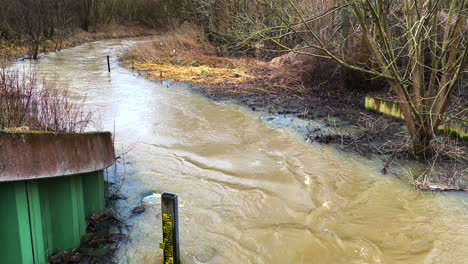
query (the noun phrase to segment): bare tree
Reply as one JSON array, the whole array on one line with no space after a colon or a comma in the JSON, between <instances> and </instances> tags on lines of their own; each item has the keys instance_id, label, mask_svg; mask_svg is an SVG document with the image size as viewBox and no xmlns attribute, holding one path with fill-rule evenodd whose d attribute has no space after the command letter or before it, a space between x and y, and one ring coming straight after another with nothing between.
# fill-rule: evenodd
<instances>
[{"instance_id":1,"label":"bare tree","mask_svg":"<svg viewBox=\"0 0 468 264\"><path fill-rule=\"evenodd\" d=\"M15 21L14 21L17 34L27 39L29 43L31 59L38 59L39 47L46 39L51 37L55 33L55 29L53 21L53 16L50 15L50 10L52 9L53 1L49 0L19 0L14 2Z\"/></svg>"},{"instance_id":2,"label":"bare tree","mask_svg":"<svg viewBox=\"0 0 468 264\"><path fill-rule=\"evenodd\" d=\"M297 23L291 23L284 20L282 26L288 28L303 40L303 45L296 47L284 45L264 32L260 32L263 38L277 44L282 50L331 59L345 67L381 78L386 79L398 96L405 122L413 142L413 154L419 157L425 157L431 154L431 141L437 128L444 120L444 114L450 102L452 93L456 86L458 80L465 69L467 61L468 29L466 0L396 0L392 1L376 0L342 0L339 6L320 14L305 15L297 5L297 1L288 0L294 11L290 15L296 17ZM336 43L325 41L314 26L316 20L339 12L347 12L352 11L352 18L346 21L346 30L353 28L353 32L345 33L340 44L342 49L347 49L345 43L351 40L360 40L373 63L365 64L354 61L348 56L342 56L348 53L336 48Z\"/></svg>"}]
</instances>

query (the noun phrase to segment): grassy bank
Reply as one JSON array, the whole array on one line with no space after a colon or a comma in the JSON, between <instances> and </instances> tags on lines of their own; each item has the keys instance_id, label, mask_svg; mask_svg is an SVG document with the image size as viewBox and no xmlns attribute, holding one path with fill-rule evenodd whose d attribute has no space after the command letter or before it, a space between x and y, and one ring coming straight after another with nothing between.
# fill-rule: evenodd
<instances>
[{"instance_id":1,"label":"grassy bank","mask_svg":"<svg viewBox=\"0 0 468 264\"><path fill-rule=\"evenodd\" d=\"M181 29L168 33L161 34L152 41L140 44L137 49L128 49L123 58L124 62L137 70L147 72L149 78L157 80L167 80L193 83L206 86L216 85L218 87L226 85L240 84L249 82L253 80L258 66L263 67L261 62L250 59L239 59L220 57L215 57L215 48L209 44L202 40L202 35L196 26L186 26Z\"/></svg>"},{"instance_id":2,"label":"grassy bank","mask_svg":"<svg viewBox=\"0 0 468 264\"><path fill-rule=\"evenodd\" d=\"M309 141L326 144L332 144L343 150L370 157L376 155L380 156L384 163L382 173L391 173L391 165L399 160L412 160L410 137L403 124L400 120L365 111L364 106L364 97L370 95L391 98L396 96L382 83L341 68L327 60L288 53L279 55L268 62L246 57L217 57L216 48L204 41L201 31L195 26L185 25L180 29L159 35L152 40L127 49L122 59L128 67L145 73L146 77L155 80L165 80L194 83L196 91L216 100L234 100L254 110L268 111L272 113L294 115L300 118L317 120L332 126L331 120L337 118L362 131L361 135L325 134L313 127L307 137ZM468 177L467 142L440 134L434 140L435 156L425 162L426 168L422 173L411 178L411 182L420 189L449 190L468 190ZM459 104L454 106L460 108Z\"/></svg>"},{"instance_id":3,"label":"grassy bank","mask_svg":"<svg viewBox=\"0 0 468 264\"><path fill-rule=\"evenodd\" d=\"M242 94L286 94L303 95L305 91L304 85L311 80L307 80L308 75L312 72L322 71L322 68L310 69L313 64L310 58L298 57L290 54L267 62L247 57L225 57L217 56L217 51L215 47L205 41L201 30L193 25L184 25L179 29L161 34L156 37L151 41L142 43L133 48L127 49L122 59L127 66L147 73L147 77L156 80L168 80L180 82L190 82L202 86L213 94L237 95ZM325 74L331 73L329 69ZM315 84L321 83L314 80Z\"/></svg>"}]
</instances>

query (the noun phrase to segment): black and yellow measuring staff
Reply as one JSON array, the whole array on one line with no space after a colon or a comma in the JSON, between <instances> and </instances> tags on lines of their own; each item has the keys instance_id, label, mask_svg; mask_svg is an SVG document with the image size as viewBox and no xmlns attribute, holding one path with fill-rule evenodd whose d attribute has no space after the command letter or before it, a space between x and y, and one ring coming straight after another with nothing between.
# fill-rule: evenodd
<instances>
[{"instance_id":1,"label":"black and yellow measuring staff","mask_svg":"<svg viewBox=\"0 0 468 264\"><path fill-rule=\"evenodd\" d=\"M160 248L164 250L164 264L180 264L179 240L178 219L178 197L176 194L168 193L163 193L161 196L162 220L163 238L163 242L160 243Z\"/></svg>"}]
</instances>

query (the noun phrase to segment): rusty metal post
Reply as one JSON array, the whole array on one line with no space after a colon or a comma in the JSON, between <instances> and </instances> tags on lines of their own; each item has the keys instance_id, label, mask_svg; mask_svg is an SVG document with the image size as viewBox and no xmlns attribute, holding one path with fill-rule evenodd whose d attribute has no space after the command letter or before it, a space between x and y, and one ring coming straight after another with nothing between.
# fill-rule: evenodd
<instances>
[{"instance_id":1,"label":"rusty metal post","mask_svg":"<svg viewBox=\"0 0 468 264\"><path fill-rule=\"evenodd\" d=\"M162 220L163 240L160 244L160 248L164 250L164 264L180 264L179 238L178 215L178 195L170 193L163 193L161 196Z\"/></svg>"}]
</instances>

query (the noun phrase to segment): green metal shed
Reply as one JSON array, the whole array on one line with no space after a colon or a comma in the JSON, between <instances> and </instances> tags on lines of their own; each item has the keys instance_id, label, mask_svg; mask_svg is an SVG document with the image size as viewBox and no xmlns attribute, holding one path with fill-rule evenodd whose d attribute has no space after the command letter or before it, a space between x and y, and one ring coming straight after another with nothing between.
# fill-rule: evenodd
<instances>
[{"instance_id":1,"label":"green metal shed","mask_svg":"<svg viewBox=\"0 0 468 264\"><path fill-rule=\"evenodd\" d=\"M105 205L104 196L104 182L103 169L113 164L115 160L114 150L110 133L63 134L57 133L14 132L0 132L0 262L7 264L38 264L47 263L49 255L59 250L69 250L77 247L86 231L86 218L90 216L96 211L103 210Z\"/></svg>"}]
</instances>

